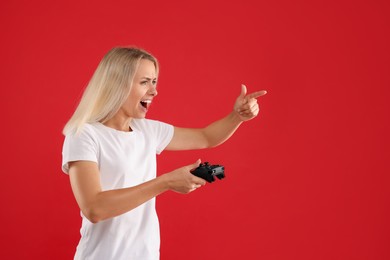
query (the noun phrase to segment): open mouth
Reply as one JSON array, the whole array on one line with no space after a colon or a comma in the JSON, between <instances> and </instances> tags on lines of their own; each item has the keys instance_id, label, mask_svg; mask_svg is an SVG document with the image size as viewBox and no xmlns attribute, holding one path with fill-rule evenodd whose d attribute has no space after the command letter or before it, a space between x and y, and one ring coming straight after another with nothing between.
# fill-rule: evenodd
<instances>
[{"instance_id":1,"label":"open mouth","mask_svg":"<svg viewBox=\"0 0 390 260\"><path fill-rule=\"evenodd\" d=\"M144 101L140 101L140 103L143 107L147 109L150 105L152 101L150 100L142 100Z\"/></svg>"}]
</instances>

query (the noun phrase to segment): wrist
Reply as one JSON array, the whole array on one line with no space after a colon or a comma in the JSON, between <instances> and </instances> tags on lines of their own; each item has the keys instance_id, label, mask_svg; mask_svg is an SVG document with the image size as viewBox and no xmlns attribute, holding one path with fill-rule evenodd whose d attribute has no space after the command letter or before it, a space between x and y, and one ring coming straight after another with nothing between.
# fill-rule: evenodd
<instances>
[{"instance_id":1,"label":"wrist","mask_svg":"<svg viewBox=\"0 0 390 260\"><path fill-rule=\"evenodd\" d=\"M157 177L156 180L158 183L158 184L161 188L163 192L167 191L171 189L170 187L170 183L169 176L166 174L162 174L162 175Z\"/></svg>"},{"instance_id":2,"label":"wrist","mask_svg":"<svg viewBox=\"0 0 390 260\"><path fill-rule=\"evenodd\" d=\"M239 125L243 122L245 121L243 120L242 119L242 118L237 111L233 110L230 114L229 116L233 122Z\"/></svg>"}]
</instances>

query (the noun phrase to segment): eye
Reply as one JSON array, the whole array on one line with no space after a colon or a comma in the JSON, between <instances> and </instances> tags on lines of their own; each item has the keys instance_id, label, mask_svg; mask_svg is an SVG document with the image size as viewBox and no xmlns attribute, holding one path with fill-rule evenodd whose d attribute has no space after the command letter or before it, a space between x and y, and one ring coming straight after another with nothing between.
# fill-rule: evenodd
<instances>
[{"instance_id":1,"label":"eye","mask_svg":"<svg viewBox=\"0 0 390 260\"><path fill-rule=\"evenodd\" d=\"M152 83L154 86L157 84L157 80L153 80Z\"/></svg>"},{"instance_id":2,"label":"eye","mask_svg":"<svg viewBox=\"0 0 390 260\"><path fill-rule=\"evenodd\" d=\"M142 80L141 85L145 85L149 82L147 81L143 81Z\"/></svg>"}]
</instances>

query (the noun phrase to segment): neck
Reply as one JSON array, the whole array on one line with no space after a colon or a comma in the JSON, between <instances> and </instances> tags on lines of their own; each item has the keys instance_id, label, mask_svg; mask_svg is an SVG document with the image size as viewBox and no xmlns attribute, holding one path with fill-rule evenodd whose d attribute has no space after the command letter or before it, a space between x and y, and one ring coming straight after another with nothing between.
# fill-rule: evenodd
<instances>
[{"instance_id":1,"label":"neck","mask_svg":"<svg viewBox=\"0 0 390 260\"><path fill-rule=\"evenodd\" d=\"M130 125L132 118L121 119L117 118L113 118L103 123L103 124L108 127L118 130L118 131L131 132L132 130L130 126Z\"/></svg>"}]
</instances>

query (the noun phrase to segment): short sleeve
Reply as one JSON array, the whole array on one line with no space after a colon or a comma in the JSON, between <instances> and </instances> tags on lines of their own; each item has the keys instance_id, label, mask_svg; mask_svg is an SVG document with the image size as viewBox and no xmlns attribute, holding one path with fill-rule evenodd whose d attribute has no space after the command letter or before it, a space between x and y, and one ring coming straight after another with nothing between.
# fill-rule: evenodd
<instances>
[{"instance_id":1,"label":"short sleeve","mask_svg":"<svg viewBox=\"0 0 390 260\"><path fill-rule=\"evenodd\" d=\"M145 132L145 134L153 138L154 145L156 150L156 154L160 154L166 147L169 144L173 137L174 132L174 128L172 125L162 122L156 120L144 119L133 119L132 124L137 127L140 131Z\"/></svg>"},{"instance_id":2,"label":"short sleeve","mask_svg":"<svg viewBox=\"0 0 390 260\"><path fill-rule=\"evenodd\" d=\"M89 161L98 162L98 144L96 139L90 126L85 126L80 133L73 134L69 134L65 136L62 153L62 171L67 174L69 173L69 162L76 161Z\"/></svg>"},{"instance_id":3,"label":"short sleeve","mask_svg":"<svg viewBox=\"0 0 390 260\"><path fill-rule=\"evenodd\" d=\"M156 149L156 153L159 154L163 151L170 142L172 140L174 132L174 127L171 125L166 123L160 122L157 121L158 125L156 128L159 131L156 131L156 145L157 143Z\"/></svg>"}]
</instances>

